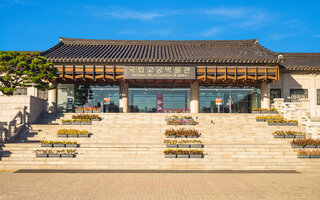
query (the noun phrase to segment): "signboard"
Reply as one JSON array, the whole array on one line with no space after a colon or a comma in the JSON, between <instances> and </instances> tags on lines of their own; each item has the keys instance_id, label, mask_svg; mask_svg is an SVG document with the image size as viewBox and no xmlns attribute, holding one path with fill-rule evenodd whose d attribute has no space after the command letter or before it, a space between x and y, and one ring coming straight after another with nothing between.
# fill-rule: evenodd
<instances>
[{"instance_id":1,"label":"signboard","mask_svg":"<svg viewBox=\"0 0 320 200\"><path fill-rule=\"evenodd\" d=\"M110 104L110 98L104 98L104 103L106 104Z\"/></svg>"},{"instance_id":2,"label":"signboard","mask_svg":"<svg viewBox=\"0 0 320 200\"><path fill-rule=\"evenodd\" d=\"M72 110L73 108L73 98L67 98L67 110Z\"/></svg>"},{"instance_id":3,"label":"signboard","mask_svg":"<svg viewBox=\"0 0 320 200\"><path fill-rule=\"evenodd\" d=\"M222 105L222 99L220 98L216 98L216 105Z\"/></svg>"},{"instance_id":4,"label":"signboard","mask_svg":"<svg viewBox=\"0 0 320 200\"><path fill-rule=\"evenodd\" d=\"M163 94L159 94L161 93L157 94L156 108L156 112L158 113L162 113L163 111Z\"/></svg>"},{"instance_id":5,"label":"signboard","mask_svg":"<svg viewBox=\"0 0 320 200\"><path fill-rule=\"evenodd\" d=\"M124 79L196 79L196 67L194 66L125 66L124 69Z\"/></svg>"}]
</instances>

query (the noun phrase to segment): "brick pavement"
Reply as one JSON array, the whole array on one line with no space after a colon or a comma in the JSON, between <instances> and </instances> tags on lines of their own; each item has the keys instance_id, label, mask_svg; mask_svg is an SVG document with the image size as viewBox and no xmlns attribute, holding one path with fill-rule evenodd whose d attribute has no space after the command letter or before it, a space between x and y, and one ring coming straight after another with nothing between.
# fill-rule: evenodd
<instances>
[{"instance_id":1,"label":"brick pavement","mask_svg":"<svg viewBox=\"0 0 320 200\"><path fill-rule=\"evenodd\" d=\"M134 199L193 199L201 200L204 199L227 200L231 199L238 200L256 199L263 200L270 199L274 200L281 199L299 200L308 199L320 199L320 173L257 173L173 173L160 173L156 172L152 173L117 173L113 172L75 173L16 173L12 171L0 171L0 200L14 200L18 199L29 200L73 199L82 200L119 199L119 200Z\"/></svg>"}]
</instances>

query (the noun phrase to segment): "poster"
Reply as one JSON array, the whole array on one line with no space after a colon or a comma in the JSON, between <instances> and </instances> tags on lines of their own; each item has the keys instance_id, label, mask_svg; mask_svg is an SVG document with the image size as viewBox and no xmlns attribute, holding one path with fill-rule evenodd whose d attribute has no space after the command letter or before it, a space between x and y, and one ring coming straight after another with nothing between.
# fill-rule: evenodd
<instances>
[{"instance_id":1,"label":"poster","mask_svg":"<svg viewBox=\"0 0 320 200\"><path fill-rule=\"evenodd\" d=\"M157 94L156 107L156 112L158 113L162 113L163 111L163 94L159 94L161 93Z\"/></svg>"}]
</instances>

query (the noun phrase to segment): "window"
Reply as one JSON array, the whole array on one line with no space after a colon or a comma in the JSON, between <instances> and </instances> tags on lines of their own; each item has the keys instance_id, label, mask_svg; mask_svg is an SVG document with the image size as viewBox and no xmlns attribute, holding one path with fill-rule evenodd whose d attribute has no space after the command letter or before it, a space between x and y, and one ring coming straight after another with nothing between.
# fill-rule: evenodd
<instances>
[{"instance_id":1,"label":"window","mask_svg":"<svg viewBox=\"0 0 320 200\"><path fill-rule=\"evenodd\" d=\"M271 103L275 103L273 101L274 98L281 98L281 89L271 89L270 92L270 97Z\"/></svg>"},{"instance_id":2,"label":"window","mask_svg":"<svg viewBox=\"0 0 320 200\"><path fill-rule=\"evenodd\" d=\"M299 102L300 99L307 99L308 97L308 90L306 89L290 89L290 98L291 102Z\"/></svg>"},{"instance_id":3,"label":"window","mask_svg":"<svg viewBox=\"0 0 320 200\"><path fill-rule=\"evenodd\" d=\"M320 105L320 89L317 89L317 105Z\"/></svg>"}]
</instances>

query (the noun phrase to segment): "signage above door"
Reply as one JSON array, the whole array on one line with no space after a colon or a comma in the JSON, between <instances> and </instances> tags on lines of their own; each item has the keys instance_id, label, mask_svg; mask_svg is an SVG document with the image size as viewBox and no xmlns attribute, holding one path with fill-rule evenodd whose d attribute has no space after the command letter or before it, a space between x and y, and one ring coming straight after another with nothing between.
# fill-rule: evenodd
<instances>
[{"instance_id":1,"label":"signage above door","mask_svg":"<svg viewBox=\"0 0 320 200\"><path fill-rule=\"evenodd\" d=\"M124 69L124 79L196 79L196 67L194 66L125 66Z\"/></svg>"}]
</instances>

